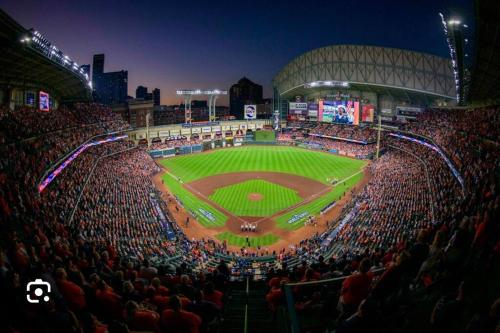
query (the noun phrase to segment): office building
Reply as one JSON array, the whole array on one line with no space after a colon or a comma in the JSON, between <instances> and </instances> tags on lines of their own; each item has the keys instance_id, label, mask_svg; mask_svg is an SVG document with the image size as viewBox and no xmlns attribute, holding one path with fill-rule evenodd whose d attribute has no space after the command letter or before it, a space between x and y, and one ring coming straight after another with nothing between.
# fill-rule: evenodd
<instances>
[{"instance_id":1,"label":"office building","mask_svg":"<svg viewBox=\"0 0 500 333\"><path fill-rule=\"evenodd\" d=\"M99 84L99 89L97 92L98 99L102 104L110 105L122 103L126 102L127 98L128 80L128 71L122 71L104 73L100 75Z\"/></svg>"},{"instance_id":2,"label":"office building","mask_svg":"<svg viewBox=\"0 0 500 333\"><path fill-rule=\"evenodd\" d=\"M94 77L97 73L97 75L104 73L104 65L105 55L103 54L97 54L93 56L92 74Z\"/></svg>"},{"instance_id":3,"label":"office building","mask_svg":"<svg viewBox=\"0 0 500 333\"><path fill-rule=\"evenodd\" d=\"M161 103L160 89L156 88L152 91L153 99L153 103L155 106L159 106Z\"/></svg>"},{"instance_id":4,"label":"office building","mask_svg":"<svg viewBox=\"0 0 500 333\"><path fill-rule=\"evenodd\" d=\"M94 94L94 99L99 102L108 105L123 103L125 103L127 99L128 83L128 71L123 70L121 71L104 73L104 68L105 54L97 54L93 56L92 79Z\"/></svg>"},{"instance_id":5,"label":"office building","mask_svg":"<svg viewBox=\"0 0 500 333\"><path fill-rule=\"evenodd\" d=\"M148 88L144 86L141 85L136 88L136 93L135 97L138 99L141 99L146 100L146 97L148 92Z\"/></svg>"},{"instance_id":6,"label":"office building","mask_svg":"<svg viewBox=\"0 0 500 333\"><path fill-rule=\"evenodd\" d=\"M247 78L245 76L235 84L231 86L230 91L230 114L234 116L238 119L243 119L243 111L244 105L249 104L261 104L262 102L263 90L262 86L253 82Z\"/></svg>"}]
</instances>

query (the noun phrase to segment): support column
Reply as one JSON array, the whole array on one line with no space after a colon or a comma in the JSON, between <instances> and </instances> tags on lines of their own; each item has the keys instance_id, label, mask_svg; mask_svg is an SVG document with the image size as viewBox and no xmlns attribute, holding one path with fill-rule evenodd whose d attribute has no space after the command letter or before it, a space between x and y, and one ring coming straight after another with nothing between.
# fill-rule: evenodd
<instances>
[{"instance_id":1,"label":"support column","mask_svg":"<svg viewBox=\"0 0 500 333\"><path fill-rule=\"evenodd\" d=\"M191 105L191 95L184 95L184 99L185 115L185 123L189 123L190 124L192 120Z\"/></svg>"}]
</instances>

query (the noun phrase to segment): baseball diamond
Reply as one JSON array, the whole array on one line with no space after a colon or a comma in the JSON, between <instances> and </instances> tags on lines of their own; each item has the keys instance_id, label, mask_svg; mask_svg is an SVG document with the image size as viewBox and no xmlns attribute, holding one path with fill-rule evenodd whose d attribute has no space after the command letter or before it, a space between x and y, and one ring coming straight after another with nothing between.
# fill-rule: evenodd
<instances>
[{"instance_id":1,"label":"baseball diamond","mask_svg":"<svg viewBox=\"0 0 500 333\"><path fill-rule=\"evenodd\" d=\"M246 146L234 148L216 150L204 153L164 159L158 162L165 170L162 176L163 183L170 193L175 196L182 207L204 228L215 231L215 238L233 246L246 247L271 246L280 240L287 241L295 231L299 235L306 223L314 221L326 206L341 199L363 179L363 168L367 162L337 155L295 147L275 146ZM330 183L332 179L340 180L334 185ZM190 232L188 226L185 231Z\"/></svg>"}]
</instances>

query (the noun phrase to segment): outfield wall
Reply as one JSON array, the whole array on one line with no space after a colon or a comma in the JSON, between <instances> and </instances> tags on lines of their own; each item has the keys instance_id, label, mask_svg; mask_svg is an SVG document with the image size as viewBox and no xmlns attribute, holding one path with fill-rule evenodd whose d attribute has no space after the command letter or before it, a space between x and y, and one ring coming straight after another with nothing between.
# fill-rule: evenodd
<instances>
[{"instance_id":1,"label":"outfield wall","mask_svg":"<svg viewBox=\"0 0 500 333\"><path fill-rule=\"evenodd\" d=\"M128 132L129 138L134 141L138 141L144 139L152 140L154 138L165 138L171 136L175 136L182 135L188 137L195 134L201 136L209 133L213 139L218 132L224 137L227 135L234 136L238 130L250 130L254 131L263 129L268 126L272 126L271 120L256 120L248 121L238 120L236 121L228 121L210 122L187 124L178 124L162 126L153 126L149 127L149 136L146 128L138 128ZM282 127L286 127L286 121L282 121Z\"/></svg>"}]
</instances>

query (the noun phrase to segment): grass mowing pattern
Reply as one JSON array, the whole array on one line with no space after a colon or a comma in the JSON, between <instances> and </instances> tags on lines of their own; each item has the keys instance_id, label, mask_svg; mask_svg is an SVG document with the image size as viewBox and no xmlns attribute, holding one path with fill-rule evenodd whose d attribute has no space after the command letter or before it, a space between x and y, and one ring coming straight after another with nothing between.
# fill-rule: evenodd
<instances>
[{"instance_id":1,"label":"grass mowing pattern","mask_svg":"<svg viewBox=\"0 0 500 333\"><path fill-rule=\"evenodd\" d=\"M250 180L217 189L209 198L211 200L232 213L238 216L253 216L262 217L269 216L286 208L302 201L295 191L285 187L263 180L257 179L255 180ZM260 200L252 201L247 198L252 193L259 193L264 197Z\"/></svg>"},{"instance_id":2,"label":"grass mowing pattern","mask_svg":"<svg viewBox=\"0 0 500 333\"><path fill-rule=\"evenodd\" d=\"M193 212L200 224L207 228L223 226L227 220L229 218L221 212L205 202L201 200L189 191L184 188L174 177L167 173L162 176L164 183L181 201L187 210ZM216 220L212 221L207 217L200 212L200 208L212 214L215 219Z\"/></svg>"},{"instance_id":3,"label":"grass mowing pattern","mask_svg":"<svg viewBox=\"0 0 500 333\"><path fill-rule=\"evenodd\" d=\"M192 155L185 155L161 160L160 163L185 182L189 182L209 176L219 174L233 172L263 172L267 171L288 173L311 178L326 184L328 178L341 180L350 176L361 169L366 163L365 161L352 159L332 154L317 151L285 146L244 146L239 148L221 149L208 153Z\"/></svg>"},{"instance_id":4,"label":"grass mowing pattern","mask_svg":"<svg viewBox=\"0 0 500 333\"><path fill-rule=\"evenodd\" d=\"M307 217L311 215L318 215L322 209L331 202L339 200L345 192L349 191L352 187L362 179L364 173L360 172L344 182L338 183L331 191L317 199L312 201L276 218L277 226L287 230L296 230L302 227ZM299 215L305 212L309 214L293 223L287 223L293 215Z\"/></svg>"},{"instance_id":5,"label":"grass mowing pattern","mask_svg":"<svg viewBox=\"0 0 500 333\"><path fill-rule=\"evenodd\" d=\"M276 136L274 131L262 130L258 130L256 131L255 132L255 141L266 142L271 142L276 141Z\"/></svg>"},{"instance_id":6,"label":"grass mowing pattern","mask_svg":"<svg viewBox=\"0 0 500 333\"><path fill-rule=\"evenodd\" d=\"M231 245L241 247L249 247L246 241L246 237L239 236L230 232L224 232L214 236L221 241L226 241L228 245ZM271 245L277 242L280 238L273 234L270 233L262 236L248 237L250 243L250 247L256 248L257 246L263 247Z\"/></svg>"}]
</instances>

